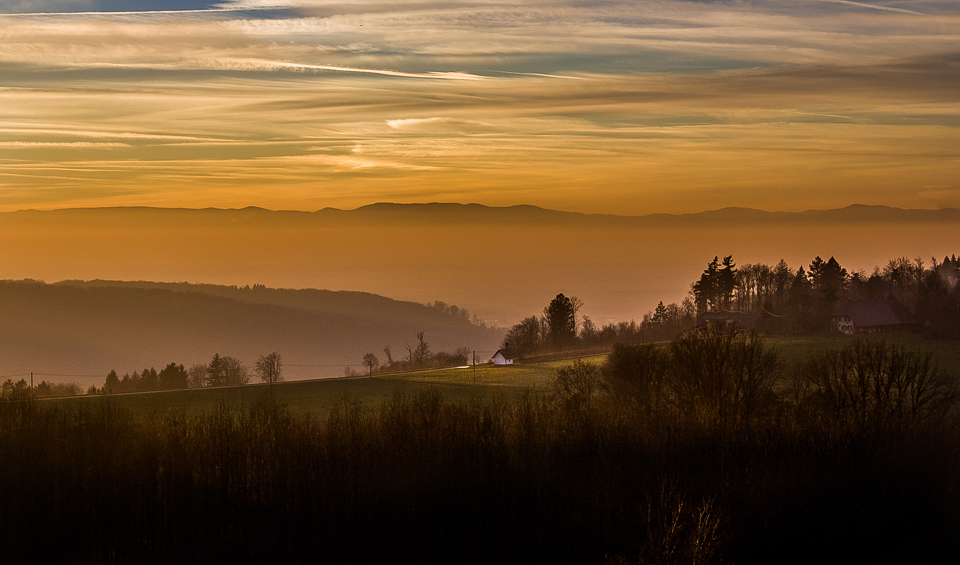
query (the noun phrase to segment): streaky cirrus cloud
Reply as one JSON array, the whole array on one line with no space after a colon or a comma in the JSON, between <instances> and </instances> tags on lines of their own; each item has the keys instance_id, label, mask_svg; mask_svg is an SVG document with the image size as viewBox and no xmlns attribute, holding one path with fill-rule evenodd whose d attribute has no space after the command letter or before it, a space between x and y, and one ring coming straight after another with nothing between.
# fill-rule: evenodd
<instances>
[{"instance_id":1,"label":"streaky cirrus cloud","mask_svg":"<svg viewBox=\"0 0 960 565\"><path fill-rule=\"evenodd\" d=\"M923 207L960 204L954 185L960 169L960 1L856 2L843 0L694 2L341 2L290 0L91 2L22 2L5 4L0 35L0 209L131 204L244 206L248 204L301 209L360 205L376 200L450 199L499 205L523 203L600 212L690 211L736 204L783 210L842 205L859 202Z\"/></svg>"}]
</instances>

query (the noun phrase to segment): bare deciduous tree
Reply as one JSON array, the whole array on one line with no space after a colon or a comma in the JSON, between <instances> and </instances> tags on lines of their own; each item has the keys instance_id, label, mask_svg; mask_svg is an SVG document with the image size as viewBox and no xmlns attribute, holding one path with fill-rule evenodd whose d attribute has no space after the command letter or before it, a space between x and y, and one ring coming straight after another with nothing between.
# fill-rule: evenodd
<instances>
[{"instance_id":1,"label":"bare deciduous tree","mask_svg":"<svg viewBox=\"0 0 960 565\"><path fill-rule=\"evenodd\" d=\"M590 407L593 397L600 392L601 374L597 366L591 363L578 359L570 366L557 369L551 383L554 393L571 408L577 409Z\"/></svg>"},{"instance_id":2,"label":"bare deciduous tree","mask_svg":"<svg viewBox=\"0 0 960 565\"><path fill-rule=\"evenodd\" d=\"M246 366L240 360L229 356L222 358L224 367L225 382L226 386L244 385L249 383L249 377Z\"/></svg>"},{"instance_id":3,"label":"bare deciduous tree","mask_svg":"<svg viewBox=\"0 0 960 565\"><path fill-rule=\"evenodd\" d=\"M255 372L262 381L268 384L272 384L283 380L282 374L282 364L280 354L276 351L266 355L261 355L258 359L255 365Z\"/></svg>"},{"instance_id":4,"label":"bare deciduous tree","mask_svg":"<svg viewBox=\"0 0 960 565\"><path fill-rule=\"evenodd\" d=\"M194 364L188 371L188 386L191 388L200 388L204 386L207 373L207 367L202 364Z\"/></svg>"},{"instance_id":5,"label":"bare deciduous tree","mask_svg":"<svg viewBox=\"0 0 960 565\"><path fill-rule=\"evenodd\" d=\"M425 332L421 331L417 335L418 344L414 348L405 342L405 346L407 350L407 361L410 367L423 367L431 357L428 344L425 340Z\"/></svg>"},{"instance_id":6,"label":"bare deciduous tree","mask_svg":"<svg viewBox=\"0 0 960 565\"><path fill-rule=\"evenodd\" d=\"M370 375L371 377L373 370L379 366L379 361L375 354L371 353L366 353L363 357L362 361L363 365L367 367Z\"/></svg>"},{"instance_id":7,"label":"bare deciduous tree","mask_svg":"<svg viewBox=\"0 0 960 565\"><path fill-rule=\"evenodd\" d=\"M430 355L429 346L425 340L423 330L417 334L418 344L414 351L414 358L417 366L422 367L429 361Z\"/></svg>"}]
</instances>

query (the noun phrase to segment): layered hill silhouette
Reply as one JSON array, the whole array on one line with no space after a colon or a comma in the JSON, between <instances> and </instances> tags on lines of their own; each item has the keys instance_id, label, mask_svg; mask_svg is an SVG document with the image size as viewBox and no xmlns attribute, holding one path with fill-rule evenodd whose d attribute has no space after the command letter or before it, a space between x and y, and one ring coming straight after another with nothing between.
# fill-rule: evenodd
<instances>
[{"instance_id":1,"label":"layered hill silhouette","mask_svg":"<svg viewBox=\"0 0 960 565\"><path fill-rule=\"evenodd\" d=\"M0 281L0 375L35 373L35 380L66 381L99 385L112 368L120 374L173 363L207 363L214 353L235 356L252 368L258 356L278 350L284 359L288 379L342 375L347 364L359 371L362 356L370 351L385 360L382 349L388 345L397 359L406 354L405 343L415 344L417 332L423 331L433 352L468 347L488 356L498 346L502 331L476 325L464 317L421 304L394 300L367 293L157 283L106 281L66 281L52 285L33 281Z\"/></svg>"},{"instance_id":2,"label":"layered hill silhouette","mask_svg":"<svg viewBox=\"0 0 960 565\"><path fill-rule=\"evenodd\" d=\"M743 208L730 208L693 214L625 216L564 212L529 206L492 207L475 204L402 204L378 203L352 210L327 208L313 212L264 210L260 208L222 209L104 208L0 213L0 279L186 281L211 284L362 291L409 302L428 303L438 300L467 308L491 326L509 327L523 318L540 313L557 293L576 296L585 303L581 313L599 324L640 318L661 302L680 302L713 256L733 255L736 262L776 264L782 258L794 268L808 265L816 256L835 257L846 269L870 271L895 257L939 259L960 249L960 209L917 210L857 205L835 210L772 212Z\"/></svg>"}]
</instances>

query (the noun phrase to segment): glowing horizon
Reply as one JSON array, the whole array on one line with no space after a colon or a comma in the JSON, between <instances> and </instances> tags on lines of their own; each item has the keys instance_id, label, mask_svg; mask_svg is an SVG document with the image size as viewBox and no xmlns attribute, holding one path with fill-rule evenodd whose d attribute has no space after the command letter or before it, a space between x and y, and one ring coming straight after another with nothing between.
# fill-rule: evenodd
<instances>
[{"instance_id":1,"label":"glowing horizon","mask_svg":"<svg viewBox=\"0 0 960 565\"><path fill-rule=\"evenodd\" d=\"M117 2L41 0L18 2L0 17L0 211L105 206L213 207L309 210L357 207L374 202L476 202L492 206L530 204L560 210L631 215L696 212L732 206L789 211L836 208L856 203L918 208L960 206L960 1L853 2L811 1L596 3L586 6L568 2L448 3L332 3L319 0L124 2L125 12L109 11Z\"/></svg>"}]
</instances>

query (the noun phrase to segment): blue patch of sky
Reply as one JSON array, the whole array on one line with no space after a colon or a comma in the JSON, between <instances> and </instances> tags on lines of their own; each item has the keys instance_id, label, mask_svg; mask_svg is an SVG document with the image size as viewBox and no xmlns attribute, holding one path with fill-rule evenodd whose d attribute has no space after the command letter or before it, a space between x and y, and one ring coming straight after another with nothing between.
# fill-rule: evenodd
<instances>
[{"instance_id":1,"label":"blue patch of sky","mask_svg":"<svg viewBox=\"0 0 960 565\"><path fill-rule=\"evenodd\" d=\"M0 13L69 13L92 12L124 12L198 10L213 9L223 0L30 0L20 1L14 1L0 3Z\"/></svg>"},{"instance_id":2,"label":"blue patch of sky","mask_svg":"<svg viewBox=\"0 0 960 565\"><path fill-rule=\"evenodd\" d=\"M21 14L84 14L91 13L102 14L157 13L170 12L174 13L193 12L229 13L233 17L254 17L260 19L281 19L300 16L295 10L284 8L265 8L259 9L238 7L237 9L230 9L230 5L222 0L82 0L75 1L63 0L28 0L6 4L0 0L0 14L14 15Z\"/></svg>"},{"instance_id":3,"label":"blue patch of sky","mask_svg":"<svg viewBox=\"0 0 960 565\"><path fill-rule=\"evenodd\" d=\"M114 13L163 12L198 11L220 11L231 8L230 3L223 0L18 0L0 0L0 14L45 14ZM262 18L292 17L297 15L295 11L283 8L245 9L242 5L230 11L242 14L246 12L253 13Z\"/></svg>"}]
</instances>

